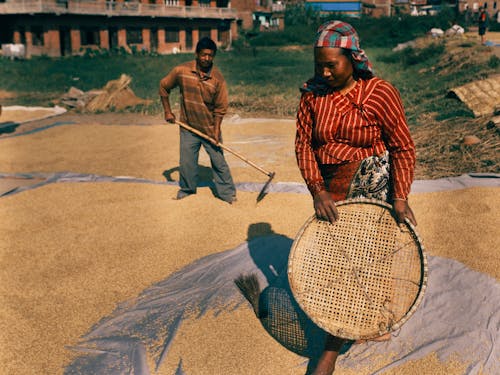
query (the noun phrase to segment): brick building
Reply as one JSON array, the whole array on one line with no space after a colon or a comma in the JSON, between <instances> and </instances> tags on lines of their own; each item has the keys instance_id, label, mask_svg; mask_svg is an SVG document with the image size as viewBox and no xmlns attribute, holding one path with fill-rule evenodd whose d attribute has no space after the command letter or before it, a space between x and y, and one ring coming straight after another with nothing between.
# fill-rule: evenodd
<instances>
[{"instance_id":1,"label":"brick building","mask_svg":"<svg viewBox=\"0 0 500 375\"><path fill-rule=\"evenodd\" d=\"M471 12L476 13L479 11L479 7L482 6L486 9L490 17L494 17L500 9L500 0L485 0L479 1L475 0L459 0L459 7L460 11L464 11L468 8Z\"/></svg>"},{"instance_id":2,"label":"brick building","mask_svg":"<svg viewBox=\"0 0 500 375\"><path fill-rule=\"evenodd\" d=\"M26 56L43 55L55 57L82 53L86 49L116 49L154 51L164 54L193 50L199 39L205 36L211 37L221 48L230 45L232 40L237 37L239 19L237 11L231 7L230 0L60 0L0 0L0 22L2 26L0 33L0 43L25 44Z\"/></svg>"},{"instance_id":3,"label":"brick building","mask_svg":"<svg viewBox=\"0 0 500 375\"><path fill-rule=\"evenodd\" d=\"M500 11L500 0L446 0L442 1L430 0L305 0L305 4L322 13L337 13L358 18L362 14L369 15L375 17L388 16L392 16L398 13L410 13L412 9L429 8L434 4L441 3L435 7L435 11L426 14L437 14L439 9L446 7L455 8L460 12L465 12L467 7L472 16L477 15L480 6L485 7L492 19L496 20L495 16Z\"/></svg>"}]
</instances>

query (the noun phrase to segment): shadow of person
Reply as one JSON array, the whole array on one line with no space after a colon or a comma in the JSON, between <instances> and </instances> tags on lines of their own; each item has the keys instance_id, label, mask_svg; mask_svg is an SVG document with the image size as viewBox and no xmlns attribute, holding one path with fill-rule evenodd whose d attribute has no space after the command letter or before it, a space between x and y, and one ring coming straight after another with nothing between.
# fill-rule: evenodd
<instances>
[{"instance_id":1,"label":"shadow of person","mask_svg":"<svg viewBox=\"0 0 500 375\"><path fill-rule=\"evenodd\" d=\"M5 121L7 122L1 122L0 125L0 134L9 133L13 133L20 124L15 122L9 121Z\"/></svg>"},{"instance_id":2,"label":"shadow of person","mask_svg":"<svg viewBox=\"0 0 500 375\"><path fill-rule=\"evenodd\" d=\"M274 232L269 223L262 222L249 225L247 239L250 256L257 267L264 275L267 286L261 291L257 274L242 275L235 280L236 285L251 304L257 317L266 331L285 348L301 356L309 358L308 368L306 374L310 374L316 366L317 361L322 354L327 336L325 331L318 327L303 311L294 298L288 281L287 266L289 254L293 243L292 239Z\"/></svg>"},{"instance_id":3,"label":"shadow of person","mask_svg":"<svg viewBox=\"0 0 500 375\"><path fill-rule=\"evenodd\" d=\"M197 187L209 187L215 197L215 187L213 181L213 173L211 168L206 166L198 165L198 178ZM175 173L179 173L179 166L177 166L163 171L162 175L164 176L167 182L174 182L178 181L171 176Z\"/></svg>"}]
</instances>

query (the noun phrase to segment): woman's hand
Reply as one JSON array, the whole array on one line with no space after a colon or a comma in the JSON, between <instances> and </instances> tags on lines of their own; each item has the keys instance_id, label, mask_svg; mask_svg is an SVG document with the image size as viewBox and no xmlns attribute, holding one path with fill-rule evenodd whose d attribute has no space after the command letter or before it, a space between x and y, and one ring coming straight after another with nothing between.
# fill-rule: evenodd
<instances>
[{"instance_id":1,"label":"woman's hand","mask_svg":"<svg viewBox=\"0 0 500 375\"><path fill-rule=\"evenodd\" d=\"M412 225L416 226L417 224L415 217L412 210L408 204L409 203L405 200L395 199L393 203L393 208L394 214L398 223L404 223L406 217L409 220Z\"/></svg>"},{"instance_id":2,"label":"woman's hand","mask_svg":"<svg viewBox=\"0 0 500 375\"><path fill-rule=\"evenodd\" d=\"M319 219L327 220L333 224L338 219L339 215L335 203L330 194L326 191L320 191L313 198L314 202L314 206L316 215Z\"/></svg>"}]
</instances>

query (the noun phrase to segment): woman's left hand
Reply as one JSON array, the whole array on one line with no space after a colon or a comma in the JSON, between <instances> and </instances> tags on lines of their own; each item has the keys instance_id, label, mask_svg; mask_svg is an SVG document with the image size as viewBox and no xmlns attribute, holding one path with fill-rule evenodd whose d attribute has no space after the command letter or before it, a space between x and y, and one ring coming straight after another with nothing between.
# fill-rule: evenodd
<instances>
[{"instance_id":1,"label":"woman's left hand","mask_svg":"<svg viewBox=\"0 0 500 375\"><path fill-rule=\"evenodd\" d=\"M397 199L393 201L393 209L396 219L398 223L404 223L406 217L409 220L412 225L416 226L417 224L415 217L412 210L408 204L409 203L405 200L401 200Z\"/></svg>"}]
</instances>

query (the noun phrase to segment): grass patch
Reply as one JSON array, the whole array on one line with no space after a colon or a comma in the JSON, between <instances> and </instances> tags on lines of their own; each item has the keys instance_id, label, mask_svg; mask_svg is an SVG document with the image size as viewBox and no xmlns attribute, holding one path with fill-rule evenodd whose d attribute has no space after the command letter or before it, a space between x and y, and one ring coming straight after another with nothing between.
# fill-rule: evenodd
<instances>
[{"instance_id":1,"label":"grass patch","mask_svg":"<svg viewBox=\"0 0 500 375\"><path fill-rule=\"evenodd\" d=\"M42 57L19 61L0 59L0 74L3 78L0 84L0 90L17 93L17 97L3 99L3 104L38 105L51 105L73 86L85 91L103 87L109 80L116 79L124 72L132 77L131 87L138 97L153 100L153 105L137 107L130 111L156 115L162 111L158 96L158 82L175 65L193 58L193 54L183 54L163 56L98 54L94 56L71 57L59 59ZM392 52L390 48L373 47L366 50L374 65L377 75L391 82L400 90L410 124L416 126L431 119L442 120L457 117L471 118L472 114L464 104L455 99L447 99L446 95L451 88L485 77L498 71L499 59L493 55L489 57L480 47L459 40L451 53L443 42L431 43L419 48L408 48L399 52ZM215 59L228 83L231 111L243 116L294 117L300 96L299 87L313 74L313 59L311 47L288 49L276 47L254 47L228 51L220 51ZM174 90L171 103L178 108L178 91ZM25 77L38 77L35 81Z\"/></svg>"},{"instance_id":2,"label":"grass patch","mask_svg":"<svg viewBox=\"0 0 500 375\"><path fill-rule=\"evenodd\" d=\"M488 172L499 173L498 151L500 131L486 127L481 119L475 119L471 111L459 100L447 97L449 89L499 73L500 60L486 47L460 40L455 42L437 43L394 53L389 47L368 47L366 51L375 68L376 75L390 81L400 92L418 152L416 178L434 178L472 172ZM179 63L193 59L193 54L184 54L161 56L115 54L111 53L54 59L40 57L22 61L0 60L0 92L3 105L15 104L50 106L73 86L86 91L103 87L109 80L116 79L124 72L133 78L131 86L138 97L154 100L152 105L136 107L128 111L154 115L162 112L158 94L158 81L172 68ZM313 56L311 46L291 48L242 45L232 51L220 51L217 55L216 62L227 80L230 97L230 112L246 117L294 117L300 96L299 87L313 74ZM477 135L483 141L480 145L466 146L462 143L463 137L469 134ZM178 89L172 92L172 105L178 110Z\"/></svg>"},{"instance_id":3,"label":"grass patch","mask_svg":"<svg viewBox=\"0 0 500 375\"><path fill-rule=\"evenodd\" d=\"M383 62L392 63L397 63L404 67L420 64L426 64L434 62L441 57L445 50L445 45L441 42L434 42L436 43L431 43L423 48L419 48L409 47L395 53L387 55L381 59Z\"/></svg>"}]
</instances>

